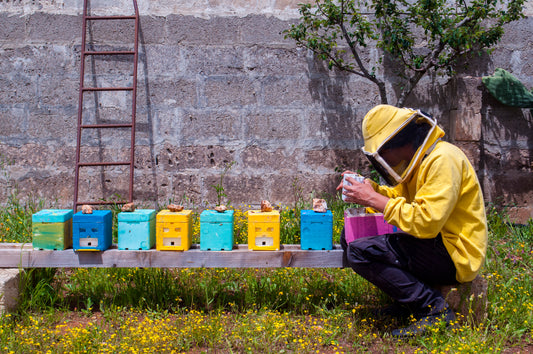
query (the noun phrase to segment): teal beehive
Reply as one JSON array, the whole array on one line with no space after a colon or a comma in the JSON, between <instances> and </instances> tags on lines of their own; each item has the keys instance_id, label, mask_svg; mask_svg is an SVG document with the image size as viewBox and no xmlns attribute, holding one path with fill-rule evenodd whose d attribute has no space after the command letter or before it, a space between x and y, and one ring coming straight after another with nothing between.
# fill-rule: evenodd
<instances>
[{"instance_id":1,"label":"teal beehive","mask_svg":"<svg viewBox=\"0 0 533 354\"><path fill-rule=\"evenodd\" d=\"M233 230L234 214L234 210L227 210L223 212L218 212L214 210L204 210L200 216L200 250L233 250L234 234Z\"/></svg>"},{"instance_id":2,"label":"teal beehive","mask_svg":"<svg viewBox=\"0 0 533 354\"><path fill-rule=\"evenodd\" d=\"M111 246L112 240L112 214L110 210L95 210L90 214L83 214L81 211L73 215L73 249L76 251L102 251L107 249Z\"/></svg>"},{"instance_id":3,"label":"teal beehive","mask_svg":"<svg viewBox=\"0 0 533 354\"><path fill-rule=\"evenodd\" d=\"M331 250L333 245L332 239L333 229L333 219L331 211L327 210L325 213L317 212L310 210L301 210L300 216L301 236L301 249L310 250Z\"/></svg>"},{"instance_id":4,"label":"teal beehive","mask_svg":"<svg viewBox=\"0 0 533 354\"><path fill-rule=\"evenodd\" d=\"M70 209L44 209L32 215L33 247L37 249L50 250L63 250L72 247L72 219L73 211Z\"/></svg>"},{"instance_id":5,"label":"teal beehive","mask_svg":"<svg viewBox=\"0 0 533 354\"><path fill-rule=\"evenodd\" d=\"M156 233L156 211L152 209L139 209L132 212L122 212L117 215L118 223L118 250L146 250L150 249L155 245Z\"/></svg>"}]
</instances>

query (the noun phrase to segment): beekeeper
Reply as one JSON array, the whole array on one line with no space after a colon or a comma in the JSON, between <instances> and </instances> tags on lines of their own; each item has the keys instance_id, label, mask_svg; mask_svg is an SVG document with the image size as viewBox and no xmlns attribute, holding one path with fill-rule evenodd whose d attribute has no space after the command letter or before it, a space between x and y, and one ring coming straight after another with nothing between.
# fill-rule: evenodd
<instances>
[{"instance_id":1,"label":"beekeeper","mask_svg":"<svg viewBox=\"0 0 533 354\"><path fill-rule=\"evenodd\" d=\"M348 177L351 186L340 184L338 190L344 188L345 201L359 204L383 213L387 222L400 228L404 233L360 238L347 245L343 232L341 242L348 265L395 300L392 306L376 312L381 315L400 316L412 314L417 320L413 325L392 331L393 336L406 336L422 333L431 325L439 321L452 322L455 317L441 293L431 286L467 282L473 280L480 270L485 258L487 243L487 223L482 192L475 172L464 153L457 147L443 140L444 132L432 117L418 110L380 105L370 110L364 118L362 125L364 144L363 151L385 183L381 185L366 178L362 184Z\"/></svg>"}]
</instances>

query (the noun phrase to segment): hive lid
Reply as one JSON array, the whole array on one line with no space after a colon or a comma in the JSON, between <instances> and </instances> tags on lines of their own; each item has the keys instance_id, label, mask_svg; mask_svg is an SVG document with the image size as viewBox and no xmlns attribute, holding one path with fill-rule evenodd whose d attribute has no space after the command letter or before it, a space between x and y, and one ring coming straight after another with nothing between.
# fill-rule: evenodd
<instances>
[{"instance_id":1,"label":"hive lid","mask_svg":"<svg viewBox=\"0 0 533 354\"><path fill-rule=\"evenodd\" d=\"M329 210L323 213L319 212L315 212L314 210L301 210L301 219L307 221L317 221L323 222L332 220L332 212Z\"/></svg>"},{"instance_id":2,"label":"hive lid","mask_svg":"<svg viewBox=\"0 0 533 354\"><path fill-rule=\"evenodd\" d=\"M44 209L32 215L32 222L64 222L72 218L73 214L73 210L69 209Z\"/></svg>"},{"instance_id":3,"label":"hive lid","mask_svg":"<svg viewBox=\"0 0 533 354\"><path fill-rule=\"evenodd\" d=\"M200 221L203 222L233 222L234 216L234 210L227 210L223 212L218 212L215 210L204 210L200 215Z\"/></svg>"},{"instance_id":4,"label":"hive lid","mask_svg":"<svg viewBox=\"0 0 533 354\"><path fill-rule=\"evenodd\" d=\"M154 209L138 209L132 212L120 212L117 217L118 217L118 221L148 221L154 218L155 218L156 212Z\"/></svg>"},{"instance_id":5,"label":"hive lid","mask_svg":"<svg viewBox=\"0 0 533 354\"><path fill-rule=\"evenodd\" d=\"M159 222L181 222L190 221L192 217L192 210L184 210L177 212L173 212L167 209L164 209L157 213L156 218L158 223Z\"/></svg>"},{"instance_id":6,"label":"hive lid","mask_svg":"<svg viewBox=\"0 0 533 354\"><path fill-rule=\"evenodd\" d=\"M279 222L280 218L280 214L278 210L274 210L269 212L261 212L261 210L250 210L248 213L248 218L250 221L261 222Z\"/></svg>"},{"instance_id":7,"label":"hive lid","mask_svg":"<svg viewBox=\"0 0 533 354\"><path fill-rule=\"evenodd\" d=\"M82 210L73 215L73 221L76 222L101 222L110 221L112 218L112 212L109 210L93 210L92 214L83 214Z\"/></svg>"}]
</instances>

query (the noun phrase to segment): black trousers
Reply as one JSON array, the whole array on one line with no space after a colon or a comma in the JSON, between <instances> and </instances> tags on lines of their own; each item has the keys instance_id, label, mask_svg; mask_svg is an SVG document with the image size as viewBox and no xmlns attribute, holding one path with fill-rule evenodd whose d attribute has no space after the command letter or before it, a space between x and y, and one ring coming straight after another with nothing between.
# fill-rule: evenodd
<instances>
[{"instance_id":1,"label":"black trousers","mask_svg":"<svg viewBox=\"0 0 533 354\"><path fill-rule=\"evenodd\" d=\"M447 285L456 283L456 268L442 241L440 233L435 239L419 239L407 234L391 234L361 238L347 244L343 230L341 237L341 245L344 251L344 262L361 276L375 285L399 303L405 305L416 315L424 316L437 313L443 310L446 305L445 300L440 292L432 287L432 285Z\"/></svg>"}]
</instances>

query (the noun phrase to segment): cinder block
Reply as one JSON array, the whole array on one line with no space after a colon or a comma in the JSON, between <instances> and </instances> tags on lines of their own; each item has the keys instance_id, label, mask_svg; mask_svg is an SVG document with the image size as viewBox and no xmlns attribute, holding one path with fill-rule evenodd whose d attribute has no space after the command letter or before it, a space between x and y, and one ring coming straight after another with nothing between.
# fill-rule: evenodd
<instances>
[{"instance_id":1,"label":"cinder block","mask_svg":"<svg viewBox=\"0 0 533 354\"><path fill-rule=\"evenodd\" d=\"M208 19L201 18L196 16L181 16L172 14L167 16L166 27L169 38L174 38L181 43L190 44L215 45L219 46L225 44L233 44L238 42L239 27L242 21L237 17L222 17L214 16Z\"/></svg>"},{"instance_id":2,"label":"cinder block","mask_svg":"<svg viewBox=\"0 0 533 354\"><path fill-rule=\"evenodd\" d=\"M183 53L182 57L184 68L188 73L201 73L207 77L211 77L234 76L241 75L244 67L243 48L238 46L231 46L225 47L217 46L213 47L192 45L194 46L183 46L180 48Z\"/></svg>"},{"instance_id":3,"label":"cinder block","mask_svg":"<svg viewBox=\"0 0 533 354\"><path fill-rule=\"evenodd\" d=\"M252 80L245 76L213 76L207 79L205 86L205 97L208 107L222 107L226 106L233 107L238 107L257 104L257 91L259 91L259 87L255 87Z\"/></svg>"},{"instance_id":4,"label":"cinder block","mask_svg":"<svg viewBox=\"0 0 533 354\"><path fill-rule=\"evenodd\" d=\"M72 29L81 29L82 25L82 16L74 16L54 14L48 14L41 12L35 12L26 20L27 24L26 30L29 38L32 41L43 41L48 43L71 42L76 42L80 32Z\"/></svg>"},{"instance_id":5,"label":"cinder block","mask_svg":"<svg viewBox=\"0 0 533 354\"><path fill-rule=\"evenodd\" d=\"M460 110L450 110L450 116L453 139L457 141L479 141L481 138L481 114L471 109L464 109Z\"/></svg>"},{"instance_id":6,"label":"cinder block","mask_svg":"<svg viewBox=\"0 0 533 354\"><path fill-rule=\"evenodd\" d=\"M19 293L20 275L19 269L0 269L0 314L7 312L14 312L18 304Z\"/></svg>"},{"instance_id":7,"label":"cinder block","mask_svg":"<svg viewBox=\"0 0 533 354\"><path fill-rule=\"evenodd\" d=\"M264 104L268 106L281 107L291 107L306 108L314 104L313 99L309 94L309 79L302 77L288 77L284 78L272 77L268 77L262 83L262 88L264 100Z\"/></svg>"},{"instance_id":8,"label":"cinder block","mask_svg":"<svg viewBox=\"0 0 533 354\"><path fill-rule=\"evenodd\" d=\"M0 38L2 38L2 41L5 42L9 41L21 43L23 42L26 35L26 24L25 17L13 16L8 13L2 13L0 16Z\"/></svg>"},{"instance_id":9,"label":"cinder block","mask_svg":"<svg viewBox=\"0 0 533 354\"><path fill-rule=\"evenodd\" d=\"M302 127L300 123L301 114L295 111L285 110L284 111L264 112L256 112L249 114L246 118L246 134L251 138L256 139L259 141L270 141L274 139L290 139L291 142L297 137L301 136Z\"/></svg>"},{"instance_id":10,"label":"cinder block","mask_svg":"<svg viewBox=\"0 0 533 354\"><path fill-rule=\"evenodd\" d=\"M189 110L185 111L181 126L181 141L187 145L198 144L208 144L219 145L224 142L235 140L240 134L240 119L236 117L230 112L223 110L216 110L212 111L203 109L204 110Z\"/></svg>"},{"instance_id":11,"label":"cinder block","mask_svg":"<svg viewBox=\"0 0 533 354\"><path fill-rule=\"evenodd\" d=\"M0 126L2 126L2 130L0 132L0 136L4 136L8 139L13 136L18 135L22 135L27 128L26 119L27 113L23 106L18 107L16 106L9 107L0 107Z\"/></svg>"}]
</instances>

